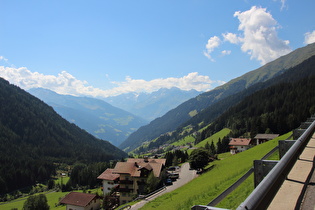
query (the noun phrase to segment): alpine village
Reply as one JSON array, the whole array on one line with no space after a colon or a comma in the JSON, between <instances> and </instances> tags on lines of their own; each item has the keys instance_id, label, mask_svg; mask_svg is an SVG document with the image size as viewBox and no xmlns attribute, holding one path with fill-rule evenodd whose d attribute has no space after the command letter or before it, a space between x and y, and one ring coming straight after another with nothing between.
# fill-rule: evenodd
<instances>
[{"instance_id":1,"label":"alpine village","mask_svg":"<svg viewBox=\"0 0 315 210\"><path fill-rule=\"evenodd\" d=\"M88 129L96 120L89 121L84 124L74 123L62 113L62 109L48 102L54 100L55 104L71 99L73 105L79 100L84 104L83 98L57 95L48 100L49 94L40 94L40 90L27 92L0 77L0 163L0 209L65 209L69 210L112 209L190 209L195 205L206 205L230 186L253 166L253 161L260 159L274 148L280 140L294 140L294 130L315 113L315 44L309 44L226 83L210 91L197 94L150 122L144 123L125 137L119 136L120 143L112 143L99 137ZM236 209L249 195L255 189L253 176L249 176L237 189L214 206L218 208ZM269 157L273 160L280 160L277 151ZM91 99L88 103L107 103ZM81 111L83 121L88 119L87 115Z\"/></svg>"}]
</instances>

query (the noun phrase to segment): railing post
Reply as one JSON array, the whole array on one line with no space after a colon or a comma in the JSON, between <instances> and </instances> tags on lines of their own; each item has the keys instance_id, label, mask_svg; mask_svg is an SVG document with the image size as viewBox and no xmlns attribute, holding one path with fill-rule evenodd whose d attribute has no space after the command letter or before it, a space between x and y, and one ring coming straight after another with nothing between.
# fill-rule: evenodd
<instances>
[{"instance_id":1,"label":"railing post","mask_svg":"<svg viewBox=\"0 0 315 210\"><path fill-rule=\"evenodd\" d=\"M255 189L264 178L272 169L278 162L279 161L267 160L254 160L254 181Z\"/></svg>"},{"instance_id":2,"label":"railing post","mask_svg":"<svg viewBox=\"0 0 315 210\"><path fill-rule=\"evenodd\" d=\"M291 147L296 141L297 140L279 140L279 158L280 160Z\"/></svg>"}]
</instances>

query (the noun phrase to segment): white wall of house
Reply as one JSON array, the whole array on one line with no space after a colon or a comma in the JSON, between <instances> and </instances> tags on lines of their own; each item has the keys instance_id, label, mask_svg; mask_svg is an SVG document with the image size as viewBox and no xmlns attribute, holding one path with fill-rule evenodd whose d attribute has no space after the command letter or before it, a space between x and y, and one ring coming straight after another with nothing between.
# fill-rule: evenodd
<instances>
[{"instance_id":1,"label":"white wall of house","mask_svg":"<svg viewBox=\"0 0 315 210\"><path fill-rule=\"evenodd\" d=\"M234 148L230 150L231 155L232 154L235 154L241 152L242 152L250 148L249 146L233 146Z\"/></svg>"},{"instance_id":2,"label":"white wall of house","mask_svg":"<svg viewBox=\"0 0 315 210\"><path fill-rule=\"evenodd\" d=\"M85 210L85 208L83 207L71 205L67 204L67 206L66 210Z\"/></svg>"},{"instance_id":3,"label":"white wall of house","mask_svg":"<svg viewBox=\"0 0 315 210\"><path fill-rule=\"evenodd\" d=\"M112 189L120 184L116 183L113 182L115 181L110 180L104 180L102 181L103 185L103 193L104 195L108 194L111 190Z\"/></svg>"}]
</instances>

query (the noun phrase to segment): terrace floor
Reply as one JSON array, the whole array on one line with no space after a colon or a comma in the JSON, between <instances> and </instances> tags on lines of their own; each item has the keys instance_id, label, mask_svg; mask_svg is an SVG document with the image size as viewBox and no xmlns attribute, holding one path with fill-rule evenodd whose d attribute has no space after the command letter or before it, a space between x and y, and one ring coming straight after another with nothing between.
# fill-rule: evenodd
<instances>
[{"instance_id":1,"label":"terrace floor","mask_svg":"<svg viewBox=\"0 0 315 210\"><path fill-rule=\"evenodd\" d=\"M276 210L283 209L290 210L299 209L306 210L310 209L314 210L315 204L315 175L314 171L315 139L315 132L295 164L284 182L276 195L268 208L270 210Z\"/></svg>"}]
</instances>

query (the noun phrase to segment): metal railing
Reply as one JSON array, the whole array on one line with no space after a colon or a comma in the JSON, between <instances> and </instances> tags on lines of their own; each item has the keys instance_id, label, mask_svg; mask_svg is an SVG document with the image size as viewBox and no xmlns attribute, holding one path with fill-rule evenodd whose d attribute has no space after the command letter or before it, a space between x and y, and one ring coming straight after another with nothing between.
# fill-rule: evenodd
<instances>
[{"instance_id":1,"label":"metal railing","mask_svg":"<svg viewBox=\"0 0 315 210\"><path fill-rule=\"evenodd\" d=\"M315 114L306 122L301 124L301 128L294 131L296 135L299 135L298 140L294 141L294 143L291 147L277 163L271 170L268 174L247 198L237 209L238 210L266 209L267 208L278 191L280 187L295 163L299 156L303 151L308 142L315 130ZM235 189L239 184L235 183L216 198L210 202L207 206L203 205L196 205L191 208L193 210L216 210L220 209L223 210L223 208L218 208L214 207L217 203L221 201L225 196ZM264 156L261 160L265 159L280 148L277 146ZM251 173L255 168L251 168L247 173ZM243 181L243 176L241 179L236 182ZM248 176L246 173L244 177ZM288 137L291 138L292 136Z\"/></svg>"},{"instance_id":2,"label":"metal railing","mask_svg":"<svg viewBox=\"0 0 315 210\"><path fill-rule=\"evenodd\" d=\"M266 209L270 204L277 192L298 158L304 149L315 130L315 122L314 120L310 125L305 131L297 140L287 152L262 181L247 198L236 210Z\"/></svg>"}]
</instances>

